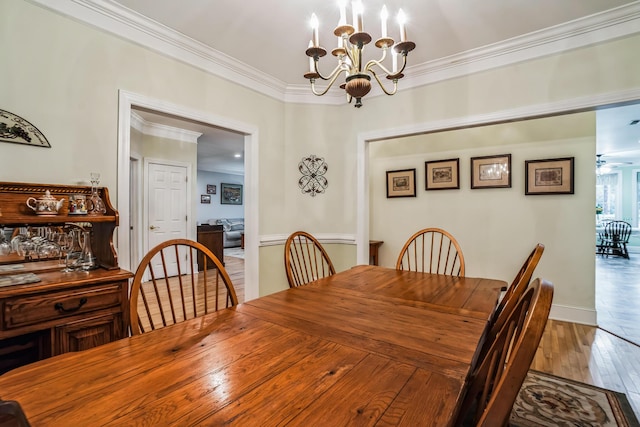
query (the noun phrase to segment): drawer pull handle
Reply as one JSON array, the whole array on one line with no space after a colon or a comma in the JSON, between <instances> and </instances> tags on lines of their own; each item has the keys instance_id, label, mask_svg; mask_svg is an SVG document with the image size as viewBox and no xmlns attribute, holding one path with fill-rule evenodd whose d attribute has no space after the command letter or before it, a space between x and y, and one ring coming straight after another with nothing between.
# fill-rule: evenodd
<instances>
[{"instance_id":1,"label":"drawer pull handle","mask_svg":"<svg viewBox=\"0 0 640 427\"><path fill-rule=\"evenodd\" d=\"M79 301L79 303L77 307L66 309L64 308L63 303L55 303L54 308L58 311L64 313L71 313L76 311L80 309L87 302L87 298L82 297Z\"/></svg>"}]
</instances>

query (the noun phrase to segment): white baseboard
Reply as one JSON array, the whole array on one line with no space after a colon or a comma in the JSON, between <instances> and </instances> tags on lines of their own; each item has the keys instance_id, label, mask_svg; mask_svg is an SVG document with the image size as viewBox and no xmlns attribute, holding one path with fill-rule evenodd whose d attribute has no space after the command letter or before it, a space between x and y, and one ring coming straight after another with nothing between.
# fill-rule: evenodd
<instances>
[{"instance_id":1,"label":"white baseboard","mask_svg":"<svg viewBox=\"0 0 640 427\"><path fill-rule=\"evenodd\" d=\"M588 309L577 307L566 306L553 304L550 313L549 318L556 320L564 321L592 326L597 326L597 313L595 309Z\"/></svg>"}]
</instances>

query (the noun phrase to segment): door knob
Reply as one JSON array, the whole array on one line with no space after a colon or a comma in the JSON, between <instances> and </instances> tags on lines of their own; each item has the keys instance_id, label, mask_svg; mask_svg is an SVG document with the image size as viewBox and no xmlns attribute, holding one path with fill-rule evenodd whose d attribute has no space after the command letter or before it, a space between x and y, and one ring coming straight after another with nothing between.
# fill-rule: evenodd
<instances>
[{"instance_id":1,"label":"door knob","mask_svg":"<svg viewBox=\"0 0 640 427\"><path fill-rule=\"evenodd\" d=\"M153 225L152 226L151 224L150 229L153 230L157 228L160 228Z\"/></svg>"}]
</instances>

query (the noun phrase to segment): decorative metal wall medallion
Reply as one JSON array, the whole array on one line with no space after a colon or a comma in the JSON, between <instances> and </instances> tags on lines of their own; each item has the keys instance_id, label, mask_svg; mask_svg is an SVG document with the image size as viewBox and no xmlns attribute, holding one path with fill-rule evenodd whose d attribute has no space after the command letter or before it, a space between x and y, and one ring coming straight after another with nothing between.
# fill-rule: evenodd
<instances>
[{"instance_id":1,"label":"decorative metal wall medallion","mask_svg":"<svg viewBox=\"0 0 640 427\"><path fill-rule=\"evenodd\" d=\"M44 135L34 126L29 122L23 118L7 111L0 109L0 142L5 142L23 144L50 148L51 146Z\"/></svg>"},{"instance_id":2,"label":"decorative metal wall medallion","mask_svg":"<svg viewBox=\"0 0 640 427\"><path fill-rule=\"evenodd\" d=\"M299 170L302 175L298 182L299 187L303 194L310 194L313 198L317 194L324 193L328 185L328 181L324 176L328 169L328 165L325 163L324 158L318 157L311 155L302 159L298 166Z\"/></svg>"}]
</instances>

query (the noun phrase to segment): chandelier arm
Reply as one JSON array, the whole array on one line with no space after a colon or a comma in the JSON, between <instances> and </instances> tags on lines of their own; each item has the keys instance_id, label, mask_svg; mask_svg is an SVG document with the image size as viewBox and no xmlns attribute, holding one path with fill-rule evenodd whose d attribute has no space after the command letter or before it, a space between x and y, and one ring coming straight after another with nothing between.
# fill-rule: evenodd
<instances>
[{"instance_id":1,"label":"chandelier arm","mask_svg":"<svg viewBox=\"0 0 640 427\"><path fill-rule=\"evenodd\" d=\"M355 68L357 65L357 63L351 51L351 48L347 48L346 51L346 55L349 60L351 64L350 69L351 67Z\"/></svg>"},{"instance_id":2,"label":"chandelier arm","mask_svg":"<svg viewBox=\"0 0 640 427\"><path fill-rule=\"evenodd\" d=\"M396 93L397 89L397 79L393 79L393 89L392 91L388 91L385 87L380 79L373 69L369 70L373 75L375 79L385 94L389 95L393 95Z\"/></svg>"},{"instance_id":3,"label":"chandelier arm","mask_svg":"<svg viewBox=\"0 0 640 427\"><path fill-rule=\"evenodd\" d=\"M403 60L402 66L400 70L399 69L396 73L390 74L389 73L389 77L393 78L394 76L398 76L402 74L406 67L407 63L407 54L403 52L402 54Z\"/></svg>"},{"instance_id":4,"label":"chandelier arm","mask_svg":"<svg viewBox=\"0 0 640 427\"><path fill-rule=\"evenodd\" d=\"M315 67L315 71L318 77L323 80L330 80L334 81L336 76L339 75L340 71L344 70L343 65L342 63L339 63L333 71L327 76L326 77L321 74L318 67L319 61L320 60L314 60Z\"/></svg>"},{"instance_id":5,"label":"chandelier arm","mask_svg":"<svg viewBox=\"0 0 640 427\"><path fill-rule=\"evenodd\" d=\"M312 91L314 95L319 96L321 96L327 93L330 89L340 74L339 72L334 72L336 71L335 69L332 77L327 86L323 91L319 92L316 91L315 84L315 79L310 79Z\"/></svg>"},{"instance_id":6,"label":"chandelier arm","mask_svg":"<svg viewBox=\"0 0 640 427\"><path fill-rule=\"evenodd\" d=\"M382 59L377 61L375 60L371 60L367 63L364 70L369 72L374 73L373 68L373 66L378 66L386 75L390 75L399 74L397 73L393 73L386 68L380 61L381 61L385 60L384 59L383 57Z\"/></svg>"}]
</instances>

